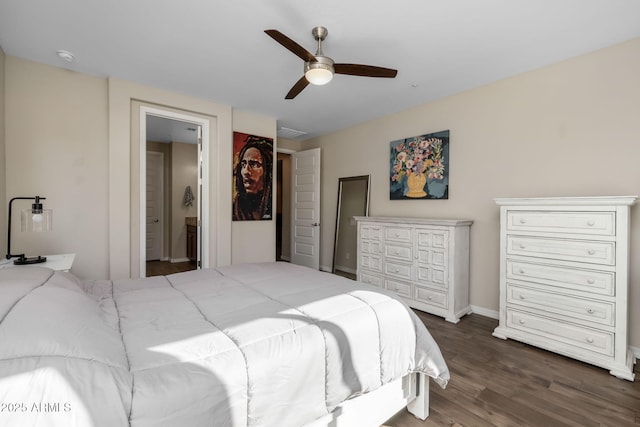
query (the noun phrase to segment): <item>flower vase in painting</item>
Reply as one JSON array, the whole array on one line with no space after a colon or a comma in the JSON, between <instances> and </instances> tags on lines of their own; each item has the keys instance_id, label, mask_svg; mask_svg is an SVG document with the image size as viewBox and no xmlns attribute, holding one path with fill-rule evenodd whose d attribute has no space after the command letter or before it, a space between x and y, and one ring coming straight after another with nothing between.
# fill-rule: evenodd
<instances>
[{"instance_id":1,"label":"flower vase in painting","mask_svg":"<svg viewBox=\"0 0 640 427\"><path fill-rule=\"evenodd\" d=\"M390 163L390 199L448 199L448 193L449 134L449 130L440 132L403 139L391 142Z\"/></svg>"}]
</instances>

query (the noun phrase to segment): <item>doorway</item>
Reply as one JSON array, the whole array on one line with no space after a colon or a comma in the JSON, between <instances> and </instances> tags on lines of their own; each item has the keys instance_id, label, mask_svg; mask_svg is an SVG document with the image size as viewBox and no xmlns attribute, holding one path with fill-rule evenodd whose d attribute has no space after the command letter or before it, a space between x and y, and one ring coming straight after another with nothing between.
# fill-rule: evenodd
<instances>
[{"instance_id":1,"label":"doorway","mask_svg":"<svg viewBox=\"0 0 640 427\"><path fill-rule=\"evenodd\" d=\"M276 261L290 261L290 239L291 217L290 213L291 207L291 155L287 152L277 151L276 197Z\"/></svg>"},{"instance_id":2,"label":"doorway","mask_svg":"<svg viewBox=\"0 0 640 427\"><path fill-rule=\"evenodd\" d=\"M206 182L201 176L208 176L205 151L208 139L203 137L208 131L208 120L149 107L141 107L140 127L141 132L140 203L140 273L141 277L171 274L201 268L206 265L204 230L208 221L203 221L208 210L208 201L204 189Z\"/></svg>"}]
</instances>

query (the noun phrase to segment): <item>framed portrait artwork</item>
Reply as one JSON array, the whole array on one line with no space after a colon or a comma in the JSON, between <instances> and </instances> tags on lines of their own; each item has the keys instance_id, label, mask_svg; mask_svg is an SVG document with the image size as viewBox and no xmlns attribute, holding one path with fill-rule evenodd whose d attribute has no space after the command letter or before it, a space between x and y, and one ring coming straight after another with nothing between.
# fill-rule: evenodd
<instances>
[{"instance_id":1,"label":"framed portrait artwork","mask_svg":"<svg viewBox=\"0 0 640 427\"><path fill-rule=\"evenodd\" d=\"M273 150L273 139L239 132L233 132L233 190L232 195L233 199L232 216L233 221L262 220L272 220Z\"/></svg>"},{"instance_id":2,"label":"framed portrait artwork","mask_svg":"<svg viewBox=\"0 0 640 427\"><path fill-rule=\"evenodd\" d=\"M390 145L390 200L406 199L410 200L425 199L448 199L449 183L449 130L392 141Z\"/></svg>"}]
</instances>

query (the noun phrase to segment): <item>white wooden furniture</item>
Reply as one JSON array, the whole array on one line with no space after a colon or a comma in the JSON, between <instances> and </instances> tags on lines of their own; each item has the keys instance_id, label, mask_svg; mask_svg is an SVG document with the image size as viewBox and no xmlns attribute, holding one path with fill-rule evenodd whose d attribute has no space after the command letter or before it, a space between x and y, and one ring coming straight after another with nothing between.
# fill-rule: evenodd
<instances>
[{"instance_id":1,"label":"white wooden furniture","mask_svg":"<svg viewBox=\"0 0 640 427\"><path fill-rule=\"evenodd\" d=\"M357 280L393 291L404 299L411 307L443 317L449 322L457 323L461 317L470 312L469 297L469 233L472 220L462 220L379 217L355 217L358 225Z\"/></svg>"},{"instance_id":2,"label":"white wooden furniture","mask_svg":"<svg viewBox=\"0 0 640 427\"><path fill-rule=\"evenodd\" d=\"M45 255L47 259L45 262L36 264L29 264L29 266L44 267L60 271L64 271L68 272L71 268L76 254L70 254ZM12 259L8 260L4 260L0 264L0 268L18 267L22 267L24 266L14 264Z\"/></svg>"},{"instance_id":3,"label":"white wooden furniture","mask_svg":"<svg viewBox=\"0 0 640 427\"><path fill-rule=\"evenodd\" d=\"M622 197L591 197L495 199L500 208L500 310L499 325L492 335L504 339L511 338L608 369L612 375L634 381L633 366L635 360L628 346L628 274L629 252L629 211L637 196Z\"/></svg>"}]
</instances>

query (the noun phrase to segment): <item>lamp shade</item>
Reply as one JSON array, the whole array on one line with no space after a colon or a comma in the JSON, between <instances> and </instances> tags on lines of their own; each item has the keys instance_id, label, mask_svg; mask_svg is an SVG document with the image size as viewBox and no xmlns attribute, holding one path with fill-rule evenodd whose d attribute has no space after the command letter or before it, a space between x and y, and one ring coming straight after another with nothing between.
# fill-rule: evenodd
<instances>
[{"instance_id":1,"label":"lamp shade","mask_svg":"<svg viewBox=\"0 0 640 427\"><path fill-rule=\"evenodd\" d=\"M52 231L52 209L41 209L23 209L21 212L21 232L45 232Z\"/></svg>"},{"instance_id":2,"label":"lamp shade","mask_svg":"<svg viewBox=\"0 0 640 427\"><path fill-rule=\"evenodd\" d=\"M326 84L332 80L334 73L333 61L329 58L322 56L316 56L317 62L305 62L304 73L308 82L315 85L322 85Z\"/></svg>"},{"instance_id":3,"label":"lamp shade","mask_svg":"<svg viewBox=\"0 0 640 427\"><path fill-rule=\"evenodd\" d=\"M317 68L313 68L308 70L305 74L306 79L312 84L317 85L322 85L326 84L333 79L333 73L327 69Z\"/></svg>"}]
</instances>

